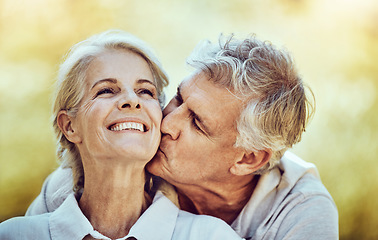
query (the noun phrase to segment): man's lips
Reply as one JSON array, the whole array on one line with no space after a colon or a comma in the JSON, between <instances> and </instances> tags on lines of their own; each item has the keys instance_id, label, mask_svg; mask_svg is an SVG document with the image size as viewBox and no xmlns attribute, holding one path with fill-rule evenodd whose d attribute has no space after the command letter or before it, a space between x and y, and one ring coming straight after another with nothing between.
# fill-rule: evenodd
<instances>
[{"instance_id":1,"label":"man's lips","mask_svg":"<svg viewBox=\"0 0 378 240\"><path fill-rule=\"evenodd\" d=\"M167 160L167 158L166 154L162 151L160 147L158 148L158 152L161 152L164 156L166 158Z\"/></svg>"},{"instance_id":2,"label":"man's lips","mask_svg":"<svg viewBox=\"0 0 378 240\"><path fill-rule=\"evenodd\" d=\"M165 157L165 153L163 151L163 149L162 151L160 147L159 146L159 150Z\"/></svg>"}]
</instances>

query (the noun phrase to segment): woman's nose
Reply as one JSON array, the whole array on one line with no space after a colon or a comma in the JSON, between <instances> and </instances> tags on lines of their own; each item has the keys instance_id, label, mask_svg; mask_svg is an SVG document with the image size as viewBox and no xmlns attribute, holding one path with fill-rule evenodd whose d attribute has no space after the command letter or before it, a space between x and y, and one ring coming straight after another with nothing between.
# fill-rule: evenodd
<instances>
[{"instance_id":1,"label":"woman's nose","mask_svg":"<svg viewBox=\"0 0 378 240\"><path fill-rule=\"evenodd\" d=\"M132 93L128 93L123 95L123 97L119 100L118 107L120 110L127 109L140 109L141 107L138 96L133 92Z\"/></svg>"}]
</instances>

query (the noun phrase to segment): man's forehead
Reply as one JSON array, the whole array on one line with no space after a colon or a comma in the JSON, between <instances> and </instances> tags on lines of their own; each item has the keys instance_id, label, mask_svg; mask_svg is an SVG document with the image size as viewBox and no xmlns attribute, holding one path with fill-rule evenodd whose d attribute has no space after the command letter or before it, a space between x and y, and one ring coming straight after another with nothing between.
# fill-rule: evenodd
<instances>
[{"instance_id":1,"label":"man's forehead","mask_svg":"<svg viewBox=\"0 0 378 240\"><path fill-rule=\"evenodd\" d=\"M185 90L190 86L188 85L196 84L194 83L198 80L199 76L199 73L193 73L189 75L182 80L178 87L178 88L181 92Z\"/></svg>"},{"instance_id":2,"label":"man's forehead","mask_svg":"<svg viewBox=\"0 0 378 240\"><path fill-rule=\"evenodd\" d=\"M205 119L223 118L227 113L234 112L235 108L241 105L242 101L224 87L217 85L208 79L207 75L203 73L194 73L182 81L178 87L178 91L183 99L187 102L192 111L193 111L200 116Z\"/></svg>"},{"instance_id":3,"label":"man's forehead","mask_svg":"<svg viewBox=\"0 0 378 240\"><path fill-rule=\"evenodd\" d=\"M237 99L242 104L243 100L227 88L223 86L217 84L208 78L207 74L200 72L195 72L187 77L180 83L178 87L178 91L181 94L193 95L197 93L205 93L204 99L212 100L216 101L218 100L226 102L232 102Z\"/></svg>"},{"instance_id":4,"label":"man's forehead","mask_svg":"<svg viewBox=\"0 0 378 240\"><path fill-rule=\"evenodd\" d=\"M178 93L187 100L191 102L196 103L196 100L203 102L207 102L212 100L211 94L213 91L213 87L214 89L216 85L212 86L214 84L210 84L209 80L203 75L205 74L193 73L183 80L180 84L178 88Z\"/></svg>"}]
</instances>

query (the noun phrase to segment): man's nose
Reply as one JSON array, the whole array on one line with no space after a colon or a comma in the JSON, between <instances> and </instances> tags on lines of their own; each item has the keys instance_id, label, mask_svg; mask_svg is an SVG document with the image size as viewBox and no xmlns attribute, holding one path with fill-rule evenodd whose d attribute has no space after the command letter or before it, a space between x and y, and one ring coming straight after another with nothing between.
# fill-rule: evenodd
<instances>
[{"instance_id":1,"label":"man's nose","mask_svg":"<svg viewBox=\"0 0 378 240\"><path fill-rule=\"evenodd\" d=\"M178 106L173 106L169 104L168 104L166 108L163 111L163 117L164 115L161 125L161 131L164 135L168 135L170 136L172 140L177 140L181 133L183 120L182 118L183 114L182 112L182 108Z\"/></svg>"},{"instance_id":2,"label":"man's nose","mask_svg":"<svg viewBox=\"0 0 378 240\"><path fill-rule=\"evenodd\" d=\"M141 103L140 105L139 99L135 92L128 92L124 94L123 94L118 102L118 106L119 110L130 109L128 110L139 109L141 108Z\"/></svg>"}]
</instances>

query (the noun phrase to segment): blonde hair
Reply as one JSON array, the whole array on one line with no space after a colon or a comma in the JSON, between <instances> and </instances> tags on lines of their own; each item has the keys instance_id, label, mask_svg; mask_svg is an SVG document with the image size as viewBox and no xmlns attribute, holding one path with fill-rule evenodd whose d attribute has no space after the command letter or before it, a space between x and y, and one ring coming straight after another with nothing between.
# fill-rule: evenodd
<instances>
[{"instance_id":1,"label":"blonde hair","mask_svg":"<svg viewBox=\"0 0 378 240\"><path fill-rule=\"evenodd\" d=\"M200 43L188 59L188 63L195 68L208 74L210 81L225 87L243 100L244 106L237 123L238 135L234 146L242 148L248 151L257 151L267 149L271 149L273 153L269 162L264 166L255 172L255 174L263 174L276 166L286 150L301 140L301 136L314 112L314 106L305 94L305 87L301 78L298 74L291 56L287 51L278 49L268 42L260 41L253 35L243 40L239 40L231 36L227 38L220 36L218 45L207 41ZM308 90L315 104L314 95L309 87Z\"/></svg>"},{"instance_id":2,"label":"blonde hair","mask_svg":"<svg viewBox=\"0 0 378 240\"><path fill-rule=\"evenodd\" d=\"M61 131L57 123L58 112L65 109L70 116L75 117L80 103L84 95L86 72L91 62L102 53L108 50L115 49L122 49L131 51L138 54L145 59L150 67L152 73L157 87L158 97L161 107L164 107L165 96L163 90L169 83L167 76L162 68L161 64L155 56L152 50L141 40L130 34L120 30L109 30L93 36L83 41L78 43L71 48L64 61L60 66L58 77L56 84L56 90L53 108L53 126L57 139L57 153L58 159L62 162L62 166L72 168L73 176L74 191L76 192L83 188L84 184L84 175L82 163L79 151L74 144L67 139Z\"/></svg>"}]
</instances>

